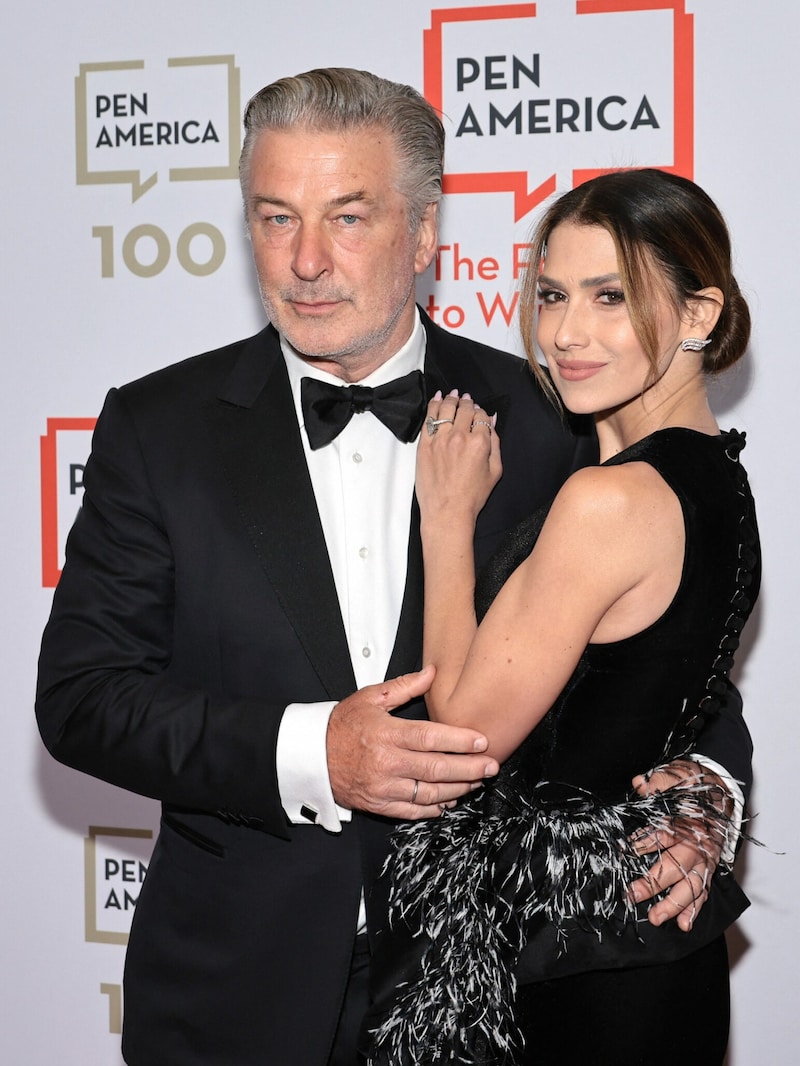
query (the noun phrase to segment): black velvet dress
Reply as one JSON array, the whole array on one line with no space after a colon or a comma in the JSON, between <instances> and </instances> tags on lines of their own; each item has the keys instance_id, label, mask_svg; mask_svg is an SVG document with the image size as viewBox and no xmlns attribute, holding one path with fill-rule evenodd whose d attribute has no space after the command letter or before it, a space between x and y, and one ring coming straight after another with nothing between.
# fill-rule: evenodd
<instances>
[{"instance_id":1,"label":"black velvet dress","mask_svg":"<svg viewBox=\"0 0 800 1066\"><path fill-rule=\"evenodd\" d=\"M667 611L643 632L614 643L589 645L558 700L489 786L438 819L398 829L383 881L390 897L391 923L378 937L372 984L374 1007L367 1026L376 1036L369 1061L394 1066L413 1063L659 1064L689 1052L708 1065L723 1059L728 1029L728 967L722 933L748 904L730 872L720 867L711 882L709 898L690 933L682 933L673 921L657 929L646 921L648 906L629 903L624 888L653 861L635 857L627 839L636 829L677 818L715 823L716 797L699 784L643 801L630 795L633 774L692 750L696 732L724 699L739 636L758 593L761 557L754 509L746 474L738 459L745 438L734 431L713 437L680 428L653 433L605 464L645 461L657 470L680 499L686 530L685 559L679 588ZM547 509L519 526L480 578L475 600L481 618L506 579L533 548Z\"/></svg>"}]
</instances>

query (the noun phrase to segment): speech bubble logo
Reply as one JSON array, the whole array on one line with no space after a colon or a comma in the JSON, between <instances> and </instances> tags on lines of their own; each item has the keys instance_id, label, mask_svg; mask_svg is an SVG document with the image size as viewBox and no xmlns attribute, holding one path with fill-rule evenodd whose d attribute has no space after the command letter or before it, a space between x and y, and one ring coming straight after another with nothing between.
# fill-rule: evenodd
<instances>
[{"instance_id":1,"label":"speech bubble logo","mask_svg":"<svg viewBox=\"0 0 800 1066\"><path fill-rule=\"evenodd\" d=\"M47 433L40 437L40 467L42 546L42 585L46 588L55 588L60 578L66 536L82 500L82 473L91 445L91 435L96 422L96 418L47 418Z\"/></svg>"},{"instance_id":2,"label":"speech bubble logo","mask_svg":"<svg viewBox=\"0 0 800 1066\"><path fill-rule=\"evenodd\" d=\"M519 4L431 10L431 28L423 31L424 95L445 117L458 122L455 137L450 136L443 188L445 193L512 193L517 222L555 191L559 182L556 161L569 163L569 176L573 187L600 173L629 166L651 166L693 177L693 17L685 12L685 0L578 0L570 12L560 5ZM532 156L545 172L537 175L513 165L523 156ZM638 48L630 47L637 34L642 42Z\"/></svg>"},{"instance_id":3,"label":"speech bubble logo","mask_svg":"<svg viewBox=\"0 0 800 1066\"><path fill-rule=\"evenodd\" d=\"M90 826L84 842L84 888L85 940L89 942L127 945L131 922L152 849L153 830L103 826Z\"/></svg>"},{"instance_id":4,"label":"speech bubble logo","mask_svg":"<svg viewBox=\"0 0 800 1066\"><path fill-rule=\"evenodd\" d=\"M141 78L145 60L81 64L75 83L76 138L76 180L79 185L130 184L133 203L157 183L160 169L167 165L169 181L229 179L238 177L238 158L241 145L240 126L240 75L232 55L169 58L165 66L184 75L179 81L153 70L148 81ZM201 68L221 66L222 81L205 77ZM126 162L118 166L102 165L109 152ZM198 166L189 156L201 152L208 161Z\"/></svg>"}]
</instances>

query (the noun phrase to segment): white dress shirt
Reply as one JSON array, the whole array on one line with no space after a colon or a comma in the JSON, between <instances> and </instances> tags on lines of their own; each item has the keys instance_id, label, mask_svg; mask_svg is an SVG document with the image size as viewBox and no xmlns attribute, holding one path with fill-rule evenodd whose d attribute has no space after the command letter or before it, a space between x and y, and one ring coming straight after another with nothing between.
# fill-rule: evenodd
<instances>
[{"instance_id":1,"label":"white dress shirt","mask_svg":"<svg viewBox=\"0 0 800 1066\"><path fill-rule=\"evenodd\" d=\"M281 338L308 468L325 538L358 689L384 680L395 641L405 589L411 509L415 476L416 442L403 443L370 412L355 414L334 441L314 451L309 446L300 399L300 379L310 376L340 386L343 381L305 361ZM335 702L288 705L282 720L277 743L277 772L281 801L288 818L295 824L315 823L332 832L341 831L341 822L350 820L352 812L338 806L333 799L327 770L326 739L328 720ZM411 337L399 352L357 384L375 387L424 367L425 335L418 313Z\"/></svg>"}]
</instances>

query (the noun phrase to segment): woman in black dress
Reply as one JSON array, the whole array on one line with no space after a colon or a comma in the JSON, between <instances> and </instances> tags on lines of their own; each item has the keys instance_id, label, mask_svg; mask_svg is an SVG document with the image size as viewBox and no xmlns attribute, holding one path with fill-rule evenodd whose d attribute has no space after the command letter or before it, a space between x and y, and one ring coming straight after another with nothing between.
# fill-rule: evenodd
<instances>
[{"instance_id":1,"label":"woman in black dress","mask_svg":"<svg viewBox=\"0 0 800 1066\"><path fill-rule=\"evenodd\" d=\"M519 528L475 588L472 541L475 518L501 474L500 447L489 417L467 396L434 397L419 450L418 481L426 581L424 660L436 669L427 699L432 719L480 729L503 766L496 781L440 819L400 829L388 870L392 911L375 964L372 1062L666 1064L689 1048L696 1062L721 1063L728 1039L728 968L723 931L748 903L724 867L695 893L706 902L688 934L669 924L656 929L626 894L627 885L647 870L627 838L669 816L723 835L726 819L702 782L645 800L629 793L635 768L671 759L689 750L692 720L715 713L724 694L738 638L758 592L760 560L753 502L739 455L745 439L735 431L721 432L708 403L705 379L737 362L748 344L749 313L732 274L728 231L714 203L692 182L654 169L607 174L570 191L550 208L536 231L520 304L522 329L531 364L544 389L571 412L595 416L601 465L573 474L550 507ZM550 371L545 374L534 359L533 335Z\"/></svg>"}]
</instances>

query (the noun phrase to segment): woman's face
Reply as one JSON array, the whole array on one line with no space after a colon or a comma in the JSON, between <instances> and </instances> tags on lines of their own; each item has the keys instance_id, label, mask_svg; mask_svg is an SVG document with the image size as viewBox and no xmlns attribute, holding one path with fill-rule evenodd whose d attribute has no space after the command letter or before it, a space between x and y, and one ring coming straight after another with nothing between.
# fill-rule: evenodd
<instances>
[{"instance_id":1,"label":"woman's face","mask_svg":"<svg viewBox=\"0 0 800 1066\"><path fill-rule=\"evenodd\" d=\"M566 407L572 412L595 414L613 410L639 397L652 380L651 365L632 327L622 288L615 246L611 235L601 226L566 223L556 226L550 235L539 281L539 304L537 343L545 357L554 382ZM656 376L660 379L667 370L680 342L680 319L665 294L657 299L657 318L660 356Z\"/></svg>"}]
</instances>

